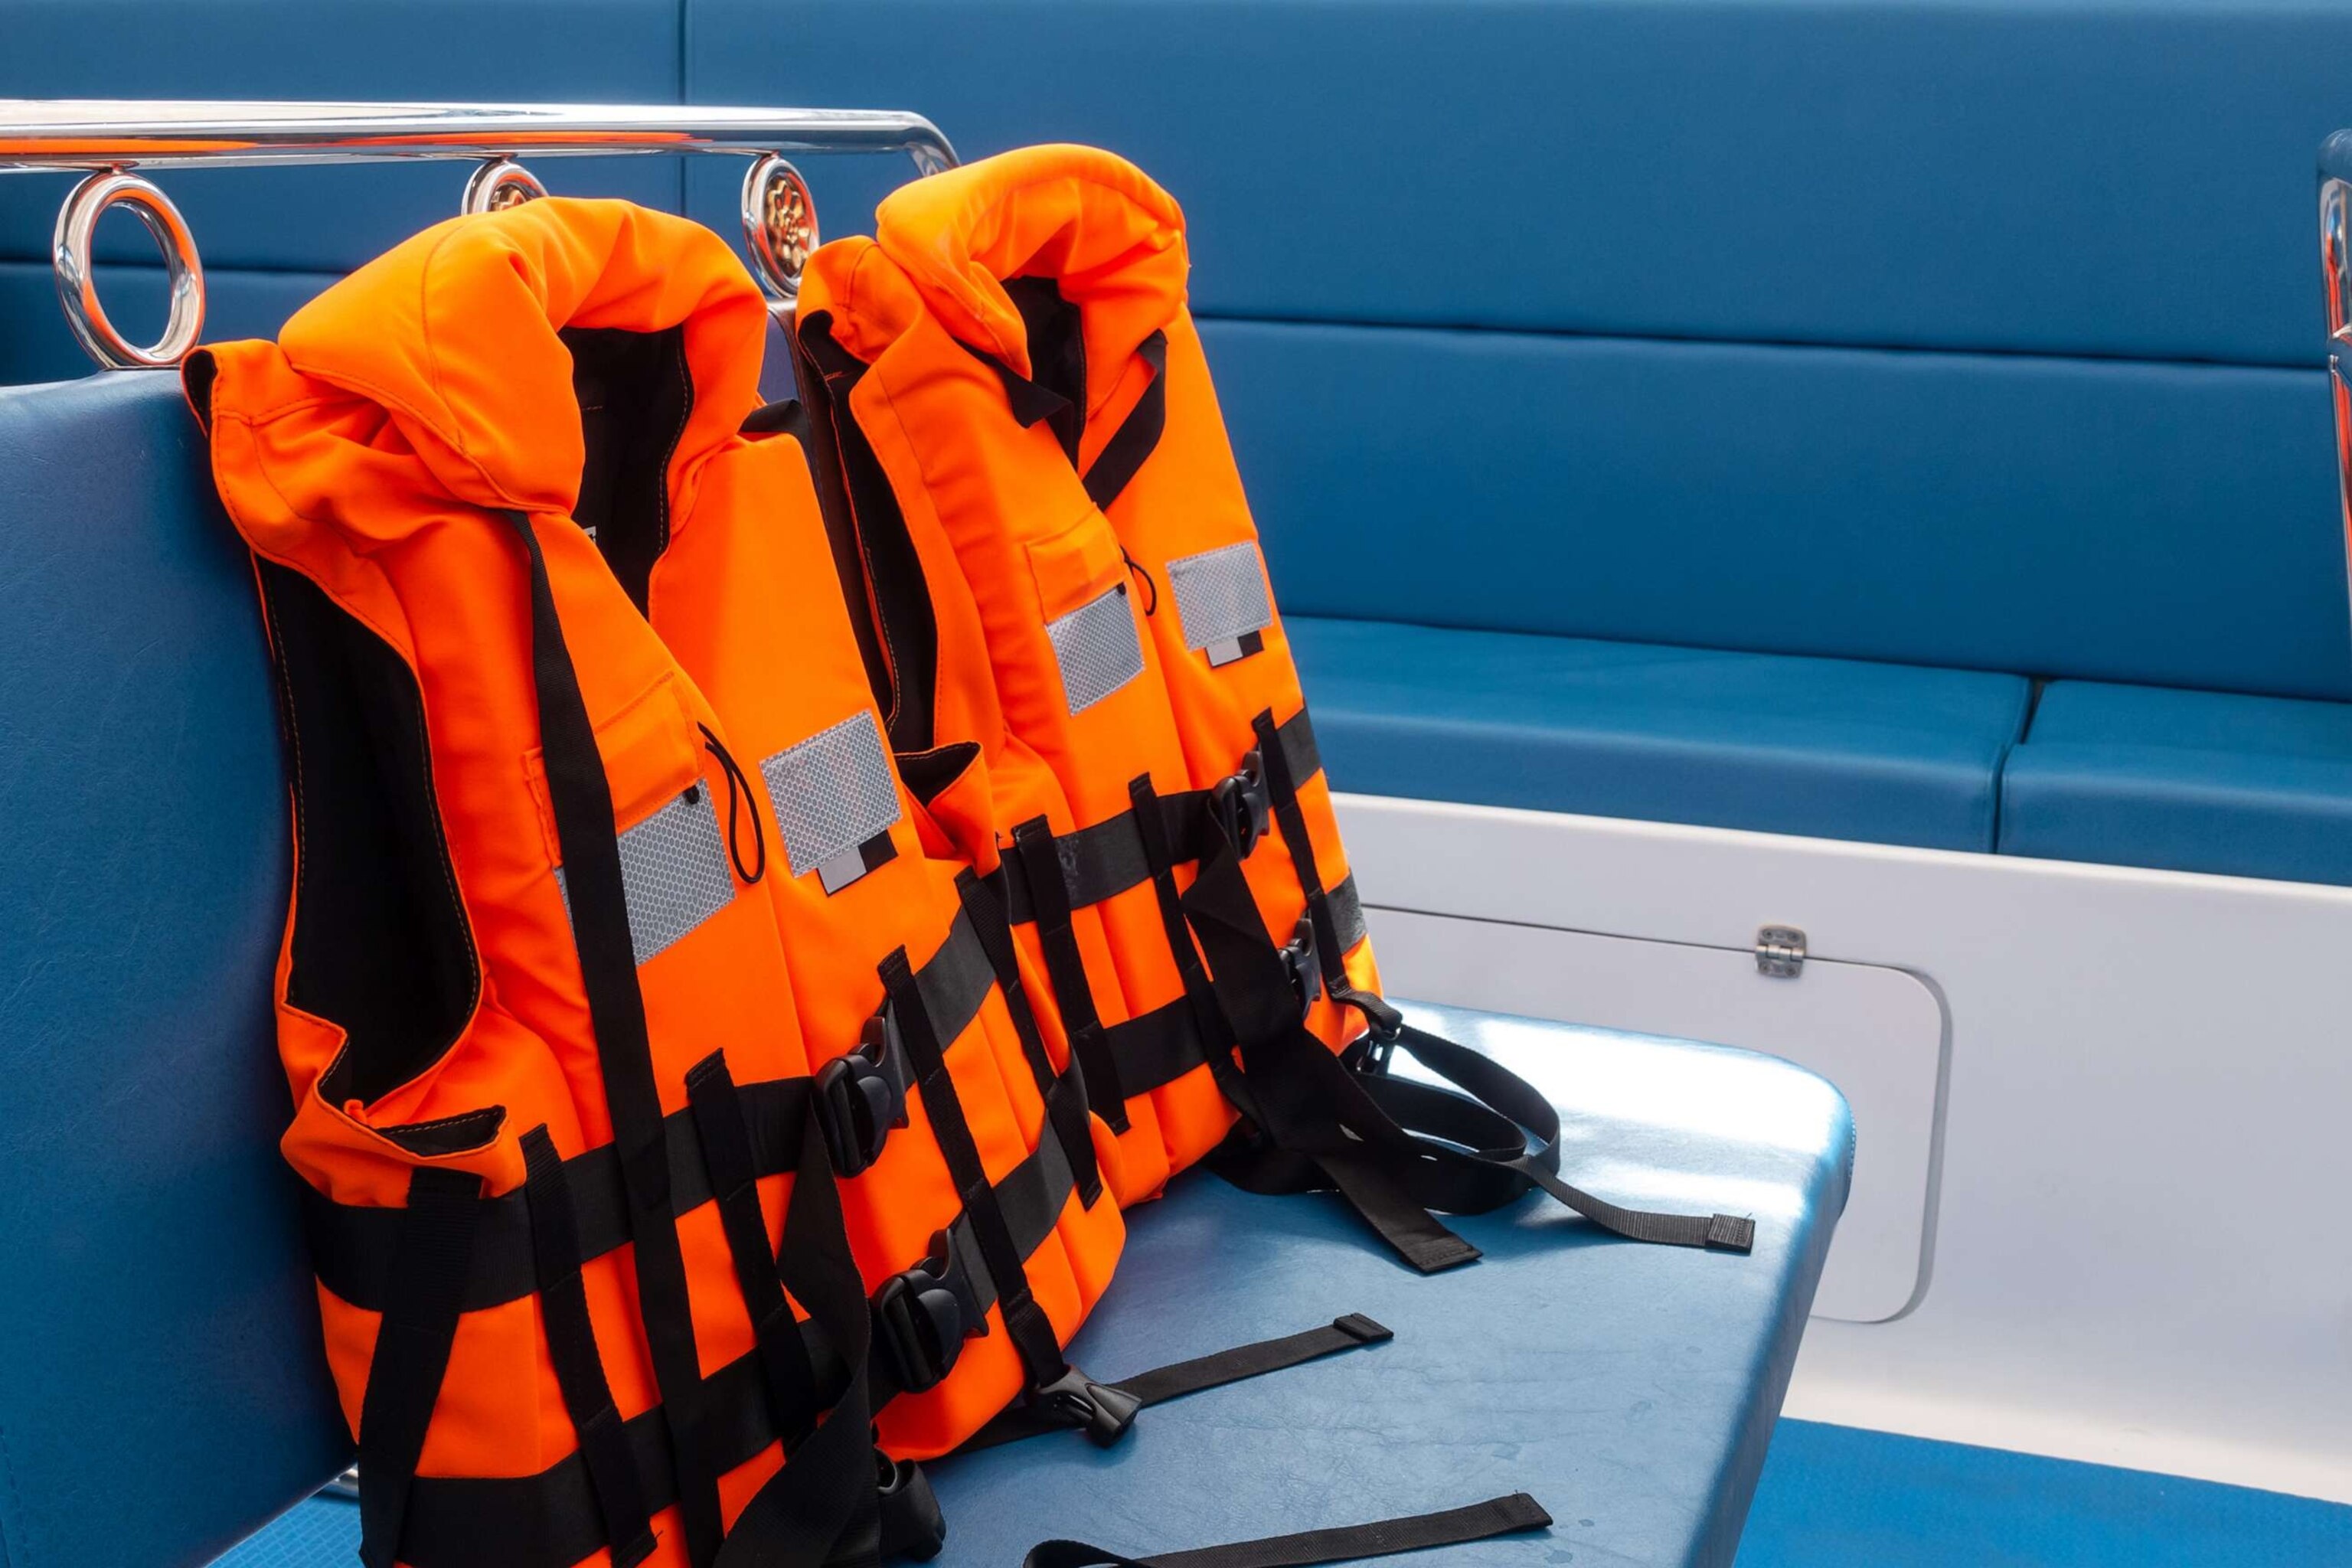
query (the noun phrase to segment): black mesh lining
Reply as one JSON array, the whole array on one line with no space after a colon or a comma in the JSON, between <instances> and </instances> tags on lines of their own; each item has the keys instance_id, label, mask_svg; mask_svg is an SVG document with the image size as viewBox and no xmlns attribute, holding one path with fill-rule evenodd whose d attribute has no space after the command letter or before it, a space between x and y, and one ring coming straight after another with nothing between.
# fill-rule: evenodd
<instances>
[{"instance_id":1,"label":"black mesh lining","mask_svg":"<svg viewBox=\"0 0 2352 1568\"><path fill-rule=\"evenodd\" d=\"M918 801L928 807L947 789L968 773L982 751L978 742L961 740L927 752L898 754L895 761L902 781Z\"/></svg>"},{"instance_id":2,"label":"black mesh lining","mask_svg":"<svg viewBox=\"0 0 2352 1568\"><path fill-rule=\"evenodd\" d=\"M322 1090L331 1099L371 1101L418 1076L452 1045L474 1010L481 978L437 810L418 681L404 658L299 572L256 558L292 763L298 857L288 1002L345 1028L349 1041Z\"/></svg>"},{"instance_id":3,"label":"black mesh lining","mask_svg":"<svg viewBox=\"0 0 2352 1568\"><path fill-rule=\"evenodd\" d=\"M1081 308L1065 299L1051 278L1025 277L1006 280L1003 287L1024 320L1031 366L1031 382L1066 399L1067 410L1053 417L1053 427L1074 468L1077 464L1087 402L1087 367Z\"/></svg>"},{"instance_id":4,"label":"black mesh lining","mask_svg":"<svg viewBox=\"0 0 2352 1568\"><path fill-rule=\"evenodd\" d=\"M939 633L919 556L887 475L846 406L851 391L867 368L833 340L829 312L816 311L803 319L793 338L802 398L813 432L806 447L841 583L877 702L885 714L891 750L903 753L932 750Z\"/></svg>"},{"instance_id":5,"label":"black mesh lining","mask_svg":"<svg viewBox=\"0 0 2352 1568\"><path fill-rule=\"evenodd\" d=\"M570 327L558 333L573 358L573 386L581 412L586 458L573 519L591 534L620 584L642 614L647 613L650 574L668 543L670 521L667 507L668 468L693 407L694 396L681 325L652 331Z\"/></svg>"}]
</instances>

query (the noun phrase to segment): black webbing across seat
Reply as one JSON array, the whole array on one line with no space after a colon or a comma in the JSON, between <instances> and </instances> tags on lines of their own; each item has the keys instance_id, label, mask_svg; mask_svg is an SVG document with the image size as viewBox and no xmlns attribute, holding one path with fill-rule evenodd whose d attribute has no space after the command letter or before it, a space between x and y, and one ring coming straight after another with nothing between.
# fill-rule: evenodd
<instances>
[{"instance_id":1,"label":"black webbing across seat","mask_svg":"<svg viewBox=\"0 0 2352 1568\"><path fill-rule=\"evenodd\" d=\"M1362 1314L1349 1313L1322 1326L1279 1338L1248 1343L1149 1371L1105 1386L1130 1398L1139 1409L1149 1408L1182 1396L1297 1366L1335 1354L1389 1342L1393 1331ZM1004 1412L960 1447L958 1452L971 1452L1068 1428L1072 1423L1030 1407L1016 1405Z\"/></svg>"},{"instance_id":2,"label":"black webbing across seat","mask_svg":"<svg viewBox=\"0 0 2352 1568\"><path fill-rule=\"evenodd\" d=\"M1516 1493L1461 1508L1238 1542L1131 1557L1083 1542L1062 1540L1045 1542L1028 1552L1023 1568L1301 1568L1467 1542L1551 1526L1551 1517L1529 1494Z\"/></svg>"}]
</instances>

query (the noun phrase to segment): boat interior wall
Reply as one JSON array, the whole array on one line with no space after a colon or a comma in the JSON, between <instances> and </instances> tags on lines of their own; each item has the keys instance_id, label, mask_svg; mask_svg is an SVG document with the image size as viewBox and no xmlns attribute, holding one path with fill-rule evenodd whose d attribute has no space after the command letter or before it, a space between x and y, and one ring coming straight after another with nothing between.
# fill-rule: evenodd
<instances>
[{"instance_id":1,"label":"boat interior wall","mask_svg":"<svg viewBox=\"0 0 2352 1568\"><path fill-rule=\"evenodd\" d=\"M1859 1282L1842 1249L1864 1239L1919 1149L1896 1101L1868 1116L1916 1047L1860 1002L1790 997L1843 965L1905 969L1935 993L1947 1016L1946 1078L1927 1179L1919 1292L1889 1321L1812 1321L1785 1408L1790 1415L2352 1501L2352 1436L2342 1417L2351 1384L2352 1257L2310 1239L2305 1209L2352 1185L2342 1108L2352 1101L2352 1060L2339 1048L2352 890L1345 795L1340 814L1389 982L1402 992L1673 1029L1782 1054L1853 1085L1858 1137L1850 1215L1864 1224L1833 1241L1820 1304ZM1645 964L1675 980L1643 991L1588 973L1580 931L1676 949ZM1759 925L1769 921L1803 930L1807 960L1795 978L1764 977L1753 960ZM1540 952L1539 966L1463 963L1464 927L1494 922L1504 950ZM1785 1021L1800 1011L1829 1016L1801 1038Z\"/></svg>"}]
</instances>

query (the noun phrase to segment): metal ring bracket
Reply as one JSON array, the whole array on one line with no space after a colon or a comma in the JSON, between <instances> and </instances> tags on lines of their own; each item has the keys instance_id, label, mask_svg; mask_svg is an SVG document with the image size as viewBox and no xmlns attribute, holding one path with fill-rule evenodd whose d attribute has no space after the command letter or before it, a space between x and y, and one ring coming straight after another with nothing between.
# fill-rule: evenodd
<instances>
[{"instance_id":1,"label":"metal ring bracket","mask_svg":"<svg viewBox=\"0 0 2352 1568\"><path fill-rule=\"evenodd\" d=\"M461 207L467 214L500 210L547 194L520 159L719 154L756 161L743 195L742 216L755 270L777 313L789 312L818 232L808 188L786 154L898 153L925 175L956 166L953 147L929 121L911 111L677 105L536 105L0 100L0 174L73 169L92 176L72 195L59 219L54 260L66 315L84 350L106 368L169 367L186 355L202 334L203 277L184 220L143 175L164 167L248 168L446 160L473 164ZM89 242L100 213L116 202L129 205L162 245L170 271L173 308L164 338L149 349L130 345L107 320L93 286Z\"/></svg>"},{"instance_id":2,"label":"metal ring bracket","mask_svg":"<svg viewBox=\"0 0 2352 1568\"><path fill-rule=\"evenodd\" d=\"M780 154L769 153L755 160L746 175L741 196L741 218L744 235L760 281L779 314L788 312L796 300L805 263L820 242L814 204L805 182L795 167Z\"/></svg>"},{"instance_id":3,"label":"metal ring bracket","mask_svg":"<svg viewBox=\"0 0 2352 1568\"><path fill-rule=\"evenodd\" d=\"M74 189L62 206L53 237L53 262L59 298L70 330L91 358L104 369L168 369L177 365L197 343L204 325L205 297L201 264L185 219L161 190L142 177L118 170L91 175ZM94 234L99 219L110 206L124 205L145 226L161 250L168 271L169 310L163 333L154 344L143 348L129 342L110 321L99 298L92 257Z\"/></svg>"},{"instance_id":4,"label":"metal ring bracket","mask_svg":"<svg viewBox=\"0 0 2352 1568\"><path fill-rule=\"evenodd\" d=\"M510 157L501 157L483 162L467 182L461 204L461 213L472 216L504 210L548 195L547 188L532 173Z\"/></svg>"}]
</instances>

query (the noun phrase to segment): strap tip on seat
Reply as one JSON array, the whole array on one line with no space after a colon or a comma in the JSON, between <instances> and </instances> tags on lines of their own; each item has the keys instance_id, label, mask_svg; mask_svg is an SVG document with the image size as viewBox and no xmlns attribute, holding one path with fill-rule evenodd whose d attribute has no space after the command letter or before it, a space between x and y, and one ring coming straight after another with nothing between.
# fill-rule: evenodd
<instances>
[{"instance_id":1,"label":"strap tip on seat","mask_svg":"<svg viewBox=\"0 0 2352 1568\"><path fill-rule=\"evenodd\" d=\"M1032 1391L1030 1400L1034 1406L1069 1426L1081 1429L1097 1447L1112 1447L1129 1434L1141 1407L1141 1401L1124 1390L1094 1382L1076 1368L1066 1368L1060 1377Z\"/></svg>"},{"instance_id":2,"label":"strap tip on seat","mask_svg":"<svg viewBox=\"0 0 2352 1568\"><path fill-rule=\"evenodd\" d=\"M1710 1249L1747 1254L1752 1251L1756 1224L1752 1218L1717 1214L1709 1218L1705 1246Z\"/></svg>"},{"instance_id":3,"label":"strap tip on seat","mask_svg":"<svg viewBox=\"0 0 2352 1568\"><path fill-rule=\"evenodd\" d=\"M1394 1338L1394 1331L1361 1313L1349 1313L1334 1320L1334 1328L1364 1344L1386 1343Z\"/></svg>"}]
</instances>

